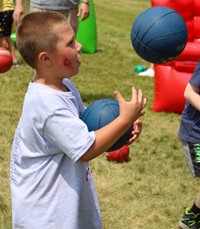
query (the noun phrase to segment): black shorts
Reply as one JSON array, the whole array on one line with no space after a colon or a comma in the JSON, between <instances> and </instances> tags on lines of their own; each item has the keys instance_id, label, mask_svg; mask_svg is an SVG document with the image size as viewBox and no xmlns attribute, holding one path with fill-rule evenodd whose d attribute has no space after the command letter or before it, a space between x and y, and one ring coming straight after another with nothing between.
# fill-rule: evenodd
<instances>
[{"instance_id":1,"label":"black shorts","mask_svg":"<svg viewBox=\"0 0 200 229\"><path fill-rule=\"evenodd\" d=\"M9 11L4 11L0 12L0 37L9 36L11 35L13 20L12 16L14 11L12 10L7 10Z\"/></svg>"},{"instance_id":2,"label":"black shorts","mask_svg":"<svg viewBox=\"0 0 200 229\"><path fill-rule=\"evenodd\" d=\"M195 177L200 177L200 144L196 143L198 144L190 143L182 141L183 150L185 154L186 161L191 172L194 178Z\"/></svg>"}]
</instances>

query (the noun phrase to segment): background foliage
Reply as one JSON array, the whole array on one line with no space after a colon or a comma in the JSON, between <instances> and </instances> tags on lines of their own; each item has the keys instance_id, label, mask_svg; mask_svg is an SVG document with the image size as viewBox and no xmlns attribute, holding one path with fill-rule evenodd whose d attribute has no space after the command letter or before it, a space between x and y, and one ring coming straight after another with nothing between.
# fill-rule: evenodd
<instances>
[{"instance_id":1,"label":"background foliage","mask_svg":"<svg viewBox=\"0 0 200 229\"><path fill-rule=\"evenodd\" d=\"M145 95L148 99L145 116L143 118L143 131L139 139L131 146L130 161L126 163L115 163L106 161L105 154L103 154L91 162L92 167L100 202L104 229L140 229L144 228L155 229L175 229L185 207L192 204L198 191L199 181L193 179L186 165L179 140L177 134L181 116L173 113L152 113L152 106L154 94L154 78L140 77L133 73L133 68L138 64L149 65L135 54L131 45L130 38L130 31L135 17L142 11L151 6L148 0L126 0L122 1L94 0L98 35L98 51L94 54L82 54L82 64L79 75L72 78L79 90L86 105L100 98L113 98L113 91L118 89L127 100L131 96L131 87L142 88ZM34 73L23 61L17 52L20 68L13 68L8 72L0 75L0 115L1 119L0 126L0 229L11 229L11 204L9 182L9 166L11 145L16 126L20 117L23 100L28 84ZM29 1L23 1L28 13Z\"/></svg>"}]
</instances>

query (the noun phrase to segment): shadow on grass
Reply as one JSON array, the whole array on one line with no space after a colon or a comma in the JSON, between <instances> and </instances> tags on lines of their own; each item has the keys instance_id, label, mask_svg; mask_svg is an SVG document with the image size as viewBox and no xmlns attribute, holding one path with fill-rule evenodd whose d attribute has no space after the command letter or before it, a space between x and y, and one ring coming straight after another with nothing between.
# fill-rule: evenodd
<instances>
[{"instance_id":1,"label":"shadow on grass","mask_svg":"<svg viewBox=\"0 0 200 229\"><path fill-rule=\"evenodd\" d=\"M115 99L115 98L110 96L110 94L100 93L101 94L86 93L81 93L81 97L85 105L86 104L90 104L97 100L110 98L111 99Z\"/></svg>"}]
</instances>

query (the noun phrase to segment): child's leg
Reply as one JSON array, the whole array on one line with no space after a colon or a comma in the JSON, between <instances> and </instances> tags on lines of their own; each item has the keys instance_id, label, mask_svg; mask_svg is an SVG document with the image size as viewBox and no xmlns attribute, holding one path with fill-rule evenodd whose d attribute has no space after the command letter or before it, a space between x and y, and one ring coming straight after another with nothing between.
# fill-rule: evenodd
<instances>
[{"instance_id":1,"label":"child's leg","mask_svg":"<svg viewBox=\"0 0 200 229\"><path fill-rule=\"evenodd\" d=\"M7 37L0 37L0 47L7 49L8 49L8 44L6 38Z\"/></svg>"},{"instance_id":2,"label":"child's leg","mask_svg":"<svg viewBox=\"0 0 200 229\"><path fill-rule=\"evenodd\" d=\"M15 48L14 44L9 36L6 37L7 44L8 42L9 49L13 59L13 63L15 63L17 61L15 53Z\"/></svg>"},{"instance_id":3,"label":"child's leg","mask_svg":"<svg viewBox=\"0 0 200 229\"><path fill-rule=\"evenodd\" d=\"M193 177L200 177L200 163L199 156L200 144L194 144L182 141L182 144L183 150L185 154L186 161L191 172ZM196 228L196 229L200 228L200 194L198 194L195 202L191 208L186 208L184 213L180 221L179 222L179 227L183 229L188 228Z\"/></svg>"},{"instance_id":4,"label":"child's leg","mask_svg":"<svg viewBox=\"0 0 200 229\"><path fill-rule=\"evenodd\" d=\"M141 72L137 75L142 76L154 77L155 73L154 69L154 65L152 62L149 67L146 71Z\"/></svg>"}]
</instances>

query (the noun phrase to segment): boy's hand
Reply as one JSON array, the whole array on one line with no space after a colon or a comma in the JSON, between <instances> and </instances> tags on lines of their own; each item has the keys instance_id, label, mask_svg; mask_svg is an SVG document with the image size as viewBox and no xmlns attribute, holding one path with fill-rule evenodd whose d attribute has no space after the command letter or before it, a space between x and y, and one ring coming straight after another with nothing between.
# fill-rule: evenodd
<instances>
[{"instance_id":1,"label":"boy's hand","mask_svg":"<svg viewBox=\"0 0 200 229\"><path fill-rule=\"evenodd\" d=\"M119 91L116 91L114 92L115 96L119 103L120 111L120 116L129 127L140 117L144 115L145 113L143 110L147 102L147 100L148 99L144 98L141 88L137 91L133 86L132 88L132 97L131 101L125 101Z\"/></svg>"},{"instance_id":2,"label":"boy's hand","mask_svg":"<svg viewBox=\"0 0 200 229\"><path fill-rule=\"evenodd\" d=\"M133 127L133 131L131 132L132 136L131 137L128 141L127 144L129 145L133 143L139 136L142 131L142 121L138 119L137 119L134 124Z\"/></svg>"}]
</instances>

